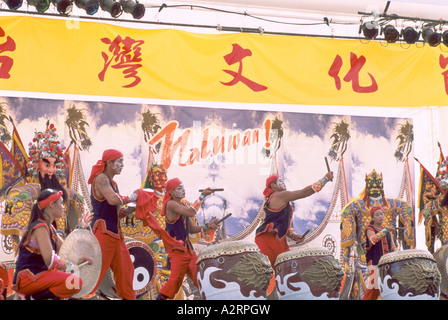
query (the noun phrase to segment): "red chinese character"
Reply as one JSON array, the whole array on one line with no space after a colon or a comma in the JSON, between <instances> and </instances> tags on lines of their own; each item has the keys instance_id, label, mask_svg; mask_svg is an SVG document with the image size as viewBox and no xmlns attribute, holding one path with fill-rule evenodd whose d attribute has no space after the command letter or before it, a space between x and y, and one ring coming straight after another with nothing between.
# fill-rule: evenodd
<instances>
[{"instance_id":1,"label":"red chinese character","mask_svg":"<svg viewBox=\"0 0 448 320\"><path fill-rule=\"evenodd\" d=\"M441 54L440 53L439 60L439 66L443 69L445 69L448 63L448 57L446 58ZM442 73L444 79L445 91L447 95L448 93L448 70L447 70L443 72Z\"/></svg>"},{"instance_id":2,"label":"red chinese character","mask_svg":"<svg viewBox=\"0 0 448 320\"><path fill-rule=\"evenodd\" d=\"M104 69L98 74L99 80L104 81L105 73L109 66L115 69L124 69L123 72L126 78L134 78L133 82L122 87L129 88L138 85L141 81L140 77L137 76L137 69L143 66L138 63L142 61L141 56L141 45L145 42L141 40L136 41L128 37L122 40L121 36L117 36L112 42L110 38L101 38L102 42L109 45L109 52L113 54L109 57L106 52L102 52L102 56L104 60Z\"/></svg>"},{"instance_id":3,"label":"red chinese character","mask_svg":"<svg viewBox=\"0 0 448 320\"><path fill-rule=\"evenodd\" d=\"M248 49L243 49L239 44L233 44L233 49L231 53L224 56L225 61L228 65L232 65L236 63L239 63L238 73L231 70L222 70L225 72L233 76L235 78L229 82L220 82L224 85L228 86L232 86L236 84L241 81L246 85L252 90L256 92L262 91L267 89L267 87L259 84L248 79L242 75L242 67L243 69L242 60L245 58L252 55L252 52Z\"/></svg>"},{"instance_id":4,"label":"red chinese character","mask_svg":"<svg viewBox=\"0 0 448 320\"><path fill-rule=\"evenodd\" d=\"M378 90L378 86L374 77L369 73L368 74L371 80L371 85L367 86L361 86L359 82L359 73L363 67L367 59L362 55L358 58L356 54L352 53L350 55L350 69L345 76L343 80L347 82L352 82L352 88L355 92L362 93L369 93L374 92ZM335 85L337 90L341 90L341 81L339 75L340 70L343 64L342 58L338 54L334 60L328 72L329 75L335 79Z\"/></svg>"},{"instance_id":5,"label":"red chinese character","mask_svg":"<svg viewBox=\"0 0 448 320\"><path fill-rule=\"evenodd\" d=\"M1 63L0 70L0 78L4 79L8 79L10 78L10 74L9 73L12 68L14 62L12 58L7 56L0 55L0 65ZM6 42L0 44L0 54L4 52L11 51L15 51L16 47L15 41L10 37L8 35L6 38ZM4 37L6 35L5 34L4 30L0 27L0 37Z\"/></svg>"}]
</instances>

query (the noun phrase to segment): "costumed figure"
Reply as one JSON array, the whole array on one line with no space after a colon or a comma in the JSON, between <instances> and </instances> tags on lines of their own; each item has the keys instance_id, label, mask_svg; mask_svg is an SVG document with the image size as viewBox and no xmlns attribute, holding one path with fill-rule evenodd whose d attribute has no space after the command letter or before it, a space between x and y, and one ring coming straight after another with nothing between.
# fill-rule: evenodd
<instances>
[{"instance_id":1,"label":"costumed figure","mask_svg":"<svg viewBox=\"0 0 448 320\"><path fill-rule=\"evenodd\" d=\"M353 199L342 208L341 223L341 261L347 278L344 282L346 287L343 289L348 291L347 297L353 299L361 299L366 289L365 280L367 276L366 270L367 264L365 255L366 243L366 229L371 220L370 212L372 208L379 206L383 210L385 219L384 224L393 226L399 229L398 239L399 243L395 240L398 248L400 243L403 249L411 249L414 245L414 233L413 210L403 199L389 199L385 197L383 185L383 176L374 170L364 178L366 183L365 188L358 198ZM394 239L398 238L394 233Z\"/></svg>"},{"instance_id":2,"label":"costumed figure","mask_svg":"<svg viewBox=\"0 0 448 320\"><path fill-rule=\"evenodd\" d=\"M419 218L419 223L421 223L424 219L426 244L428 249L431 253L434 253L435 247L435 242L438 238L443 246L448 244L448 207L442 204L443 200L447 201L448 187L448 157L440 162L435 179L432 179L433 183L426 184L426 189L424 190L423 197L424 208L420 211Z\"/></svg>"},{"instance_id":3,"label":"costumed figure","mask_svg":"<svg viewBox=\"0 0 448 320\"><path fill-rule=\"evenodd\" d=\"M66 149L59 140L56 127L52 124L47 123L46 130L42 132L36 132L33 141L29 143L29 155L26 160L27 172L23 178L28 182L25 185L13 186L7 191L5 199L5 212L2 216L1 233L6 236L12 236L11 247L16 247L19 242L19 237L23 235L27 227L32 207L35 200L40 190L49 188L62 191L64 202L64 214L56 220L57 231L66 236L76 227L78 220L84 213L84 207L83 198L70 189L67 182L68 181L67 170L69 161Z\"/></svg>"},{"instance_id":4,"label":"costumed figure","mask_svg":"<svg viewBox=\"0 0 448 320\"><path fill-rule=\"evenodd\" d=\"M333 179L333 172L328 172L323 178L312 184L300 190L288 191L282 179L277 175L273 175L267 178L266 182L266 186L263 193L265 197L265 204L264 208L265 214L265 219L256 231L255 241L261 252L269 258L272 268L274 268L276 258L280 254L290 250L287 241L287 237L299 242L303 240L302 236L295 233L292 225L293 213L293 209L290 202L296 200L307 197L321 190L327 182Z\"/></svg>"},{"instance_id":5,"label":"costumed figure","mask_svg":"<svg viewBox=\"0 0 448 320\"><path fill-rule=\"evenodd\" d=\"M62 191L51 189L45 189L40 192L37 199L37 203L33 206L27 229L19 245L16 267L13 279L13 289L18 293L26 296L26 298L37 300L54 300L71 297L79 292L82 288L83 282L81 277L75 273L77 267L62 258L58 254L63 242L62 238L57 233L55 224L55 220L62 217L64 209L62 195ZM88 226L91 216L80 218L79 222L80 226ZM87 261L90 257L84 257Z\"/></svg>"}]
</instances>

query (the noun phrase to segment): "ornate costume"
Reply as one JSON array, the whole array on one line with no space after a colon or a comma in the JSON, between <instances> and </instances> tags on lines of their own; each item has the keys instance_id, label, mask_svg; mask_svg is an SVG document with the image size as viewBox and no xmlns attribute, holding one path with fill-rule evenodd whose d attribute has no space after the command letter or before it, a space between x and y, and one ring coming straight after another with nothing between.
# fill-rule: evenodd
<instances>
[{"instance_id":1,"label":"ornate costume","mask_svg":"<svg viewBox=\"0 0 448 320\"><path fill-rule=\"evenodd\" d=\"M363 278L367 265L365 254L366 244L366 229L370 221L370 210L377 206L381 207L384 213L385 219L384 224L396 227L397 223L405 228L399 235L399 239L404 249L412 248L414 244L414 235L413 210L403 199L389 199L385 197L383 187L383 176L374 170L365 177L366 186L359 198L352 199L342 210L341 233L341 243L342 253L341 258L345 272L356 276L361 285L359 288L364 286ZM353 297L359 296L357 292L353 292ZM352 261L351 256L355 258Z\"/></svg>"}]
</instances>

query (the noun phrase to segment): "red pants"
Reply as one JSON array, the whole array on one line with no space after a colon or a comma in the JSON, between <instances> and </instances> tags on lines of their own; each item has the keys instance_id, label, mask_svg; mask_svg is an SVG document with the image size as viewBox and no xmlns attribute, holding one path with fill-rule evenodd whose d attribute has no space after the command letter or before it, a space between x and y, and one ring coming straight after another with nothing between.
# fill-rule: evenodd
<instances>
[{"instance_id":1,"label":"red pants","mask_svg":"<svg viewBox=\"0 0 448 320\"><path fill-rule=\"evenodd\" d=\"M197 278L197 264L196 266L197 257L196 253L192 250L187 249L187 251L185 252L178 250L174 250L168 255L170 260L171 266L171 272L168 280L161 289L160 293L164 295L170 299L173 299L176 294L179 290L181 288L184 277L187 274L193 282L196 287L198 287Z\"/></svg>"},{"instance_id":2,"label":"red pants","mask_svg":"<svg viewBox=\"0 0 448 320\"><path fill-rule=\"evenodd\" d=\"M380 291L379 289L371 288L372 289L367 289L365 294L363 298L363 300L378 300L378 299L380 295Z\"/></svg>"},{"instance_id":3,"label":"red pants","mask_svg":"<svg viewBox=\"0 0 448 320\"><path fill-rule=\"evenodd\" d=\"M58 271L54 268L53 270L45 271L35 275L26 270L19 273L16 283L15 290L17 292L25 295L30 296L48 289L56 296L60 298L68 298L78 293L82 287L82 279L78 276L74 274Z\"/></svg>"},{"instance_id":4,"label":"red pants","mask_svg":"<svg viewBox=\"0 0 448 320\"><path fill-rule=\"evenodd\" d=\"M113 273L117 295L123 299L132 300L136 300L135 292L133 288L134 268L129 251L123 239L118 239L101 232L101 228L99 228L95 231L95 235L100 244L102 256L102 267L97 285L92 292L94 293L98 288L107 272L110 267Z\"/></svg>"},{"instance_id":5,"label":"red pants","mask_svg":"<svg viewBox=\"0 0 448 320\"><path fill-rule=\"evenodd\" d=\"M285 252L290 251L290 249L288 245L285 237L280 240L274 233L271 232L261 233L255 236L255 242L259 248L261 252L269 258L272 268L274 268L275 261L278 255Z\"/></svg>"}]
</instances>

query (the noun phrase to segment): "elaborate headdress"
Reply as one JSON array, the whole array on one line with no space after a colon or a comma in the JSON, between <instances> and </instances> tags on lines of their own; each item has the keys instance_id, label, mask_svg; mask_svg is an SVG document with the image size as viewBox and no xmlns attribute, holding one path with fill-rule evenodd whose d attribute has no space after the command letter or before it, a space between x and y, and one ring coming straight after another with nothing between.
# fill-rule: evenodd
<instances>
[{"instance_id":1,"label":"elaborate headdress","mask_svg":"<svg viewBox=\"0 0 448 320\"><path fill-rule=\"evenodd\" d=\"M65 170L68 165L68 156L64 152L66 148L65 146L61 147L61 143L58 139L59 137L56 132L57 130L54 124L50 124L47 121L47 126L45 132L35 132L35 136L29 144L29 161L27 165L28 172L34 177L38 177L39 173L38 170L39 162L42 158L51 157L56 158L56 171L55 175L59 178L65 178Z\"/></svg>"}]
</instances>

